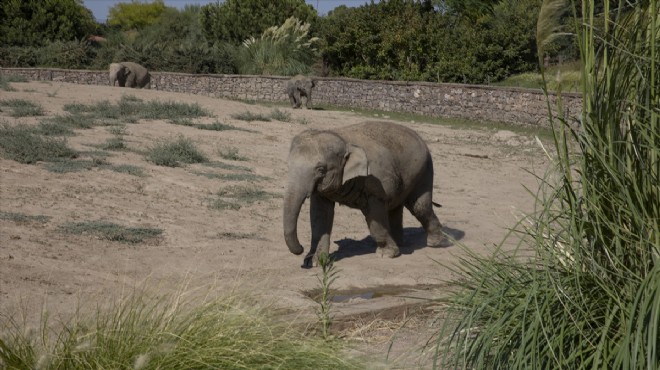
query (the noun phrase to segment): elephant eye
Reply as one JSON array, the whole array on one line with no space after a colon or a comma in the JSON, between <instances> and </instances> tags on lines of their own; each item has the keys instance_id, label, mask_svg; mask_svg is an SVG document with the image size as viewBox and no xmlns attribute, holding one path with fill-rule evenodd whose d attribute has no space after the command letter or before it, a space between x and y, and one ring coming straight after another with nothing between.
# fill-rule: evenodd
<instances>
[{"instance_id":1,"label":"elephant eye","mask_svg":"<svg viewBox=\"0 0 660 370\"><path fill-rule=\"evenodd\" d=\"M316 166L316 171L317 175L322 176L324 176L326 174L327 170L325 167L326 166L318 166L317 168Z\"/></svg>"}]
</instances>

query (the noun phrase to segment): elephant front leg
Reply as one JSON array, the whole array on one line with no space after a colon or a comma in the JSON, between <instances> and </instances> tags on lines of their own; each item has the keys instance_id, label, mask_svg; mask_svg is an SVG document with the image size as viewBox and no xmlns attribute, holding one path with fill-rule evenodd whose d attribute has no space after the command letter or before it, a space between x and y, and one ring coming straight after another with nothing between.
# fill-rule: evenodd
<instances>
[{"instance_id":1,"label":"elephant front leg","mask_svg":"<svg viewBox=\"0 0 660 370\"><path fill-rule=\"evenodd\" d=\"M369 228L371 236L375 241L377 245L377 253L382 257L394 258L400 255L400 251L395 241L392 237L389 228L390 222L389 224L388 210L385 202L374 197L369 197L368 203L369 207L367 211L362 211L365 215Z\"/></svg>"},{"instance_id":2,"label":"elephant front leg","mask_svg":"<svg viewBox=\"0 0 660 370\"><path fill-rule=\"evenodd\" d=\"M312 231L312 237L310 250L304 260L303 267L307 268L318 266L318 260L320 255L324 253L329 254L330 239L334 217L334 213L335 203L314 193L310 198L310 219Z\"/></svg>"}]
</instances>

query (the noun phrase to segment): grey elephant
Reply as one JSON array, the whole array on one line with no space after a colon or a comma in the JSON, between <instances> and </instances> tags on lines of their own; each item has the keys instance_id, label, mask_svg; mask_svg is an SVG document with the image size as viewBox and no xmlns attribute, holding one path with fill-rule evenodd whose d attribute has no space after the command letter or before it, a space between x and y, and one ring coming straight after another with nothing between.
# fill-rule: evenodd
<instances>
[{"instance_id":1,"label":"grey elephant","mask_svg":"<svg viewBox=\"0 0 660 370\"><path fill-rule=\"evenodd\" d=\"M118 63L111 63L109 69L109 84L114 87L116 83L119 87L141 88L150 88L150 84L151 76L146 68L137 63L131 62L122 62Z\"/></svg>"},{"instance_id":2,"label":"grey elephant","mask_svg":"<svg viewBox=\"0 0 660 370\"><path fill-rule=\"evenodd\" d=\"M302 104L302 97L306 97L306 108L311 109L312 94L312 90L316 84L315 80L306 76L298 75L291 78L287 83L287 93L291 102L293 108L300 108Z\"/></svg>"},{"instance_id":3,"label":"grey elephant","mask_svg":"<svg viewBox=\"0 0 660 370\"><path fill-rule=\"evenodd\" d=\"M367 122L332 130L307 130L297 135L292 141L288 158L288 181L284 198L283 215L284 237L289 250L297 255L304 251L297 236L297 223L302 204L310 198L311 245L309 252L305 257L303 267L317 266L320 254L329 252L330 236L333 224L335 203L339 203L362 211L380 255L392 258L400 254L398 246L402 244L403 234L402 220L404 207L408 209L422 225L427 234L427 245L440 246L444 240L442 225L434 212L432 197L434 172L431 155L425 143L415 131L400 125L384 122Z\"/></svg>"}]
</instances>

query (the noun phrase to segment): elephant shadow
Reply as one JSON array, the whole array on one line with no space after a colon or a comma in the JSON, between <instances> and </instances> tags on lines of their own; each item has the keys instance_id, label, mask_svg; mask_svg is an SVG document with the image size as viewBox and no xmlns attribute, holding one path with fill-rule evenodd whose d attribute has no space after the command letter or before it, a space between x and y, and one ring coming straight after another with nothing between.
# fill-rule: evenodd
<instances>
[{"instance_id":1,"label":"elephant shadow","mask_svg":"<svg viewBox=\"0 0 660 370\"><path fill-rule=\"evenodd\" d=\"M348 239L346 238L334 242L338 245L338 250L331 254L332 258L336 261L346 258L367 254L375 253L377 248L376 243L370 235L361 240ZM415 228L404 228L403 233L403 245L399 247L402 255L412 254L416 250L428 247L426 233L422 227ZM454 245L450 240L460 241L465 235L465 231L444 226L443 231L449 238L438 248L445 248Z\"/></svg>"}]
</instances>

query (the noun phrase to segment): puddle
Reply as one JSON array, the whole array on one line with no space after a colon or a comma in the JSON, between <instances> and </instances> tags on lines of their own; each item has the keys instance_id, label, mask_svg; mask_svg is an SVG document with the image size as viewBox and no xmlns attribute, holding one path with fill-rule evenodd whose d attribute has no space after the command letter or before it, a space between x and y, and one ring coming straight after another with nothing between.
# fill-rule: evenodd
<instances>
[{"instance_id":1,"label":"puddle","mask_svg":"<svg viewBox=\"0 0 660 370\"><path fill-rule=\"evenodd\" d=\"M405 295L414 291L427 290L437 287L430 285L404 286L388 285L368 288L357 288L341 290L333 290L332 288L330 293L331 297L330 301L336 303L347 302L355 299L362 300L367 300L390 296L398 296ZM306 294L304 295L315 301L320 301L321 289L317 288L303 293Z\"/></svg>"}]
</instances>

